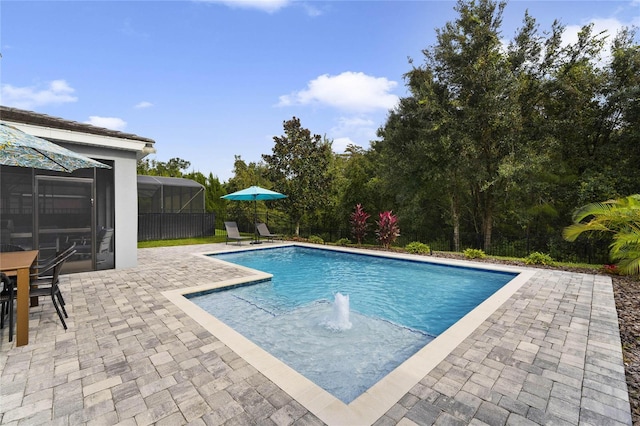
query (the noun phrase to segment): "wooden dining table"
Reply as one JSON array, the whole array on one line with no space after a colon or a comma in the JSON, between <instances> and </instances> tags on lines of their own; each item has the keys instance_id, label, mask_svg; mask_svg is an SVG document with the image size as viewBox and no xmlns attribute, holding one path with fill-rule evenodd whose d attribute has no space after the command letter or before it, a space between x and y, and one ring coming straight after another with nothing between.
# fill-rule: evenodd
<instances>
[{"instance_id":1,"label":"wooden dining table","mask_svg":"<svg viewBox=\"0 0 640 426\"><path fill-rule=\"evenodd\" d=\"M35 265L39 250L32 250L30 251L4 252L0 253L0 271L4 272L7 276L13 276L17 277L17 286L16 309L17 313L16 326L16 346L20 346L27 345L29 341L29 301L30 279L30 271Z\"/></svg>"}]
</instances>

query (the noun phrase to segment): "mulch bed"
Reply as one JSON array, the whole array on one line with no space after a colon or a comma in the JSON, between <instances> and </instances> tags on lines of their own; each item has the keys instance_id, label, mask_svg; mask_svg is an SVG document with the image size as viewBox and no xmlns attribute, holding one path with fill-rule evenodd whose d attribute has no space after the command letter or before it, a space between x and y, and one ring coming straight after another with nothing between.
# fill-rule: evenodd
<instances>
[{"instance_id":1,"label":"mulch bed","mask_svg":"<svg viewBox=\"0 0 640 426\"><path fill-rule=\"evenodd\" d=\"M626 376L634 425L640 425L640 280L627 277L623 277L613 276L613 282L614 292L621 337Z\"/></svg>"}]
</instances>

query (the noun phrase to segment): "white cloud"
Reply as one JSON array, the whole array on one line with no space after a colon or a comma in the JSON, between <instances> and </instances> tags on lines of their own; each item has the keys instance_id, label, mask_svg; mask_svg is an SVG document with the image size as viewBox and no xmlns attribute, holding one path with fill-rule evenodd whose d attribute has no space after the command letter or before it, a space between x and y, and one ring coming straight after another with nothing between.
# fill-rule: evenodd
<instances>
[{"instance_id":1,"label":"white cloud","mask_svg":"<svg viewBox=\"0 0 640 426\"><path fill-rule=\"evenodd\" d=\"M291 0L199 0L201 1L211 3L218 3L226 5L233 8L256 9L271 13L275 12L291 4Z\"/></svg>"},{"instance_id":2,"label":"white cloud","mask_svg":"<svg viewBox=\"0 0 640 426\"><path fill-rule=\"evenodd\" d=\"M31 109L35 107L56 104L75 102L79 99L72 94L76 91L64 80L53 80L46 87L42 88L32 86L24 87L17 87L7 84L2 85L0 93L0 102L4 105L24 109Z\"/></svg>"},{"instance_id":3,"label":"white cloud","mask_svg":"<svg viewBox=\"0 0 640 426\"><path fill-rule=\"evenodd\" d=\"M321 16L323 13L323 11L314 5L304 2L306 3L301 3L305 11L308 16L313 17Z\"/></svg>"},{"instance_id":4,"label":"white cloud","mask_svg":"<svg viewBox=\"0 0 640 426\"><path fill-rule=\"evenodd\" d=\"M390 93L397 85L397 82L381 77L377 78L360 72L344 72L335 76L324 74L309 82L306 89L287 95L280 96L278 106L321 104L346 111L359 112L366 112L381 109L391 109L397 105L399 97Z\"/></svg>"},{"instance_id":5,"label":"white cloud","mask_svg":"<svg viewBox=\"0 0 640 426\"><path fill-rule=\"evenodd\" d=\"M333 152L338 153L344 153L348 145L359 145L354 142L348 137L341 137L333 139L332 148Z\"/></svg>"},{"instance_id":6,"label":"white cloud","mask_svg":"<svg viewBox=\"0 0 640 426\"><path fill-rule=\"evenodd\" d=\"M629 27L636 25L640 22L636 16L635 21L625 23L615 18L592 19L581 25L567 25L562 36L562 42L564 46L578 42L578 34L584 25L593 24L592 34L596 35L606 30L606 35L605 46L602 52L602 56L600 64L604 64L610 59L611 53L610 48L613 40L620 30L624 27Z\"/></svg>"},{"instance_id":7,"label":"white cloud","mask_svg":"<svg viewBox=\"0 0 640 426\"><path fill-rule=\"evenodd\" d=\"M142 109L151 107L154 105L150 102L146 101L142 101L135 105L135 108L138 109Z\"/></svg>"},{"instance_id":8,"label":"white cloud","mask_svg":"<svg viewBox=\"0 0 640 426\"><path fill-rule=\"evenodd\" d=\"M357 117L341 117L339 120L339 126L333 130L342 131L347 130L351 130L355 128L370 127L375 126L374 121L368 118L356 116Z\"/></svg>"},{"instance_id":9,"label":"white cloud","mask_svg":"<svg viewBox=\"0 0 640 426\"><path fill-rule=\"evenodd\" d=\"M116 117L110 117L90 116L88 121L85 121L86 124L90 124L99 127L101 127L113 130L124 130L127 124L124 120Z\"/></svg>"},{"instance_id":10,"label":"white cloud","mask_svg":"<svg viewBox=\"0 0 640 426\"><path fill-rule=\"evenodd\" d=\"M614 18L609 18L607 19L594 19L581 25L567 25L563 34L563 45L572 44L578 42L578 35L583 25L594 24L593 34L597 34L603 31L607 31L607 40L611 40L624 25L622 22Z\"/></svg>"},{"instance_id":11,"label":"white cloud","mask_svg":"<svg viewBox=\"0 0 640 426\"><path fill-rule=\"evenodd\" d=\"M364 148L369 147L369 142L375 138L378 125L370 118L363 116L354 116L352 117L340 117L338 120L338 125L330 129L329 134L332 135L333 141L332 149L335 153L343 153L348 144L358 145Z\"/></svg>"}]
</instances>

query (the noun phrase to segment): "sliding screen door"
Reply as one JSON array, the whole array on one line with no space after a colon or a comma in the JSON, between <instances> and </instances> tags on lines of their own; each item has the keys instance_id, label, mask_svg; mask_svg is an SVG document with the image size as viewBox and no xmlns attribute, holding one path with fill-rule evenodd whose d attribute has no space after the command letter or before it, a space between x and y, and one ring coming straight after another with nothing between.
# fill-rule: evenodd
<instances>
[{"instance_id":1,"label":"sliding screen door","mask_svg":"<svg viewBox=\"0 0 640 426\"><path fill-rule=\"evenodd\" d=\"M75 242L77 253L65 263L63 273L95 270L95 258L95 193L94 180L89 178L81 178L50 176L36 176L37 213L35 221L37 233L37 247L40 251L40 259L48 259Z\"/></svg>"}]
</instances>

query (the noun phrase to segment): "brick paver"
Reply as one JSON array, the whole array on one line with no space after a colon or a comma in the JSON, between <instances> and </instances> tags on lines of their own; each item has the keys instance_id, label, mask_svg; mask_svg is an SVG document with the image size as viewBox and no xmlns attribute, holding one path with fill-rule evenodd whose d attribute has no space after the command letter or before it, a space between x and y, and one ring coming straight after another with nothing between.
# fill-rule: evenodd
<instances>
[{"instance_id":1,"label":"brick paver","mask_svg":"<svg viewBox=\"0 0 640 426\"><path fill-rule=\"evenodd\" d=\"M230 248L224 245L139 249L139 265L135 268L66 275L60 279L69 314L67 332L62 328L50 302L44 300L30 312L30 344L19 348L8 342L6 328L0 332L0 424L73 424L174 425L178 424L211 425L223 424L320 425L324 423L161 295L162 291L194 286L246 275L245 271L229 266L221 266L191 254ZM631 418L612 286L609 277L540 270L434 369L380 418L375 425L476 425L593 424L631 425Z\"/></svg>"}]
</instances>

